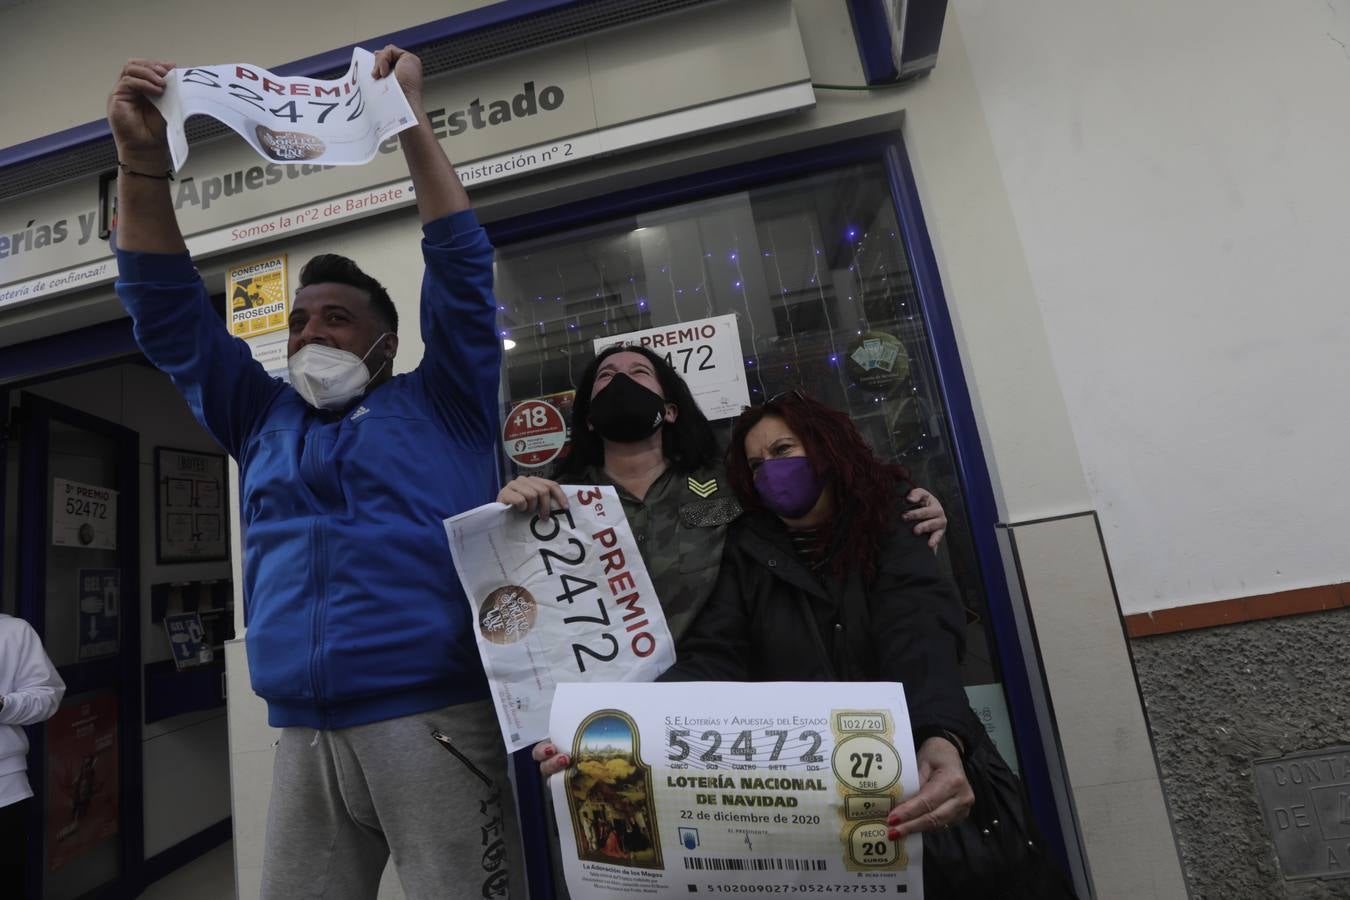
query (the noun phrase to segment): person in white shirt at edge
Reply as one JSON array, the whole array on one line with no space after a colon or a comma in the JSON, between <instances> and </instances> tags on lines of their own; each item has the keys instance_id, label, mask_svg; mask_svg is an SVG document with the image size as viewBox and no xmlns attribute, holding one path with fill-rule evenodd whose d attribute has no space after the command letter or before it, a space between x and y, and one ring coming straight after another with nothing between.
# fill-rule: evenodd
<instances>
[{"instance_id":1,"label":"person in white shirt at edge","mask_svg":"<svg viewBox=\"0 0 1350 900\"><path fill-rule=\"evenodd\" d=\"M0 887L5 896L22 897L25 859L27 802L33 795L27 776L28 740L22 726L37 724L50 718L56 713L66 689L65 685L44 650L37 634L26 621L0 613Z\"/></svg>"}]
</instances>

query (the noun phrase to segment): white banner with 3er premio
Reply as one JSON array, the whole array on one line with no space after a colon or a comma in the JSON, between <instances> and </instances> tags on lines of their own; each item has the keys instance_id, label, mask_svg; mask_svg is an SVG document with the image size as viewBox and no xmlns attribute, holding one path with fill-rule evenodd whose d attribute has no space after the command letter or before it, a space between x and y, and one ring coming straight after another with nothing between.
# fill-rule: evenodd
<instances>
[{"instance_id":1,"label":"white banner with 3er premio","mask_svg":"<svg viewBox=\"0 0 1350 900\"><path fill-rule=\"evenodd\" d=\"M603 900L745 894L873 894L922 898L922 841L917 834L898 842L888 838L887 814L899 801L918 790L916 761L902 687L884 683L671 683L651 684L564 684L556 692L550 726L552 740L570 756L571 767L550 779L566 880L572 896Z\"/></svg>"},{"instance_id":2,"label":"white banner with 3er premio","mask_svg":"<svg viewBox=\"0 0 1350 900\"><path fill-rule=\"evenodd\" d=\"M674 642L614 487L563 486L569 506L544 517L529 516L500 503L489 504L444 520L453 558L473 614L477 641L507 748L514 751L548 737L548 716L556 685L566 682L651 681L675 662Z\"/></svg>"},{"instance_id":3,"label":"white banner with 3er premio","mask_svg":"<svg viewBox=\"0 0 1350 900\"><path fill-rule=\"evenodd\" d=\"M246 63L175 68L168 73L164 94L152 100L165 120L173 167L181 170L190 150L184 127L189 116L200 114L215 118L244 138L264 159L277 162L358 165L371 161L384 139L416 124L416 117L394 76L376 80L373 75L374 54L355 47L349 69L342 78L331 81L282 76Z\"/></svg>"}]
</instances>

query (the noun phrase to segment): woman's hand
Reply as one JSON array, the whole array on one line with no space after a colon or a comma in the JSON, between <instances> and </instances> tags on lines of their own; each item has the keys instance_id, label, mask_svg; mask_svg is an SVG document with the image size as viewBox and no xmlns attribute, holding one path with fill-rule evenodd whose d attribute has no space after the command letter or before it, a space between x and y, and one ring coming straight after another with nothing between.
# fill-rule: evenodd
<instances>
[{"instance_id":1,"label":"woman's hand","mask_svg":"<svg viewBox=\"0 0 1350 900\"><path fill-rule=\"evenodd\" d=\"M917 794L892 809L886 821L889 827L888 837L893 840L901 839L911 834L948 827L965 819L974 803L974 794L966 777L959 753L955 745L945 738L933 737L923 742L917 753L920 787Z\"/></svg>"},{"instance_id":2,"label":"woman's hand","mask_svg":"<svg viewBox=\"0 0 1350 900\"><path fill-rule=\"evenodd\" d=\"M535 745L532 751L532 757L539 765L540 771L545 781L552 775L560 772L567 768L570 763L568 756L560 753L554 744L550 740L546 739Z\"/></svg>"},{"instance_id":3,"label":"woman's hand","mask_svg":"<svg viewBox=\"0 0 1350 900\"><path fill-rule=\"evenodd\" d=\"M936 550L946 531L948 522L944 509L934 495L922 488L915 488L905 498L910 504L915 504L915 508L911 509L902 515L903 520L917 523L912 530L916 536L929 535L928 544L930 549Z\"/></svg>"},{"instance_id":4,"label":"woman's hand","mask_svg":"<svg viewBox=\"0 0 1350 900\"><path fill-rule=\"evenodd\" d=\"M549 515L552 509L564 509L568 505L566 497L560 485L552 480L529 476L523 476L512 480L502 488L497 497L497 502L509 504L519 511L535 514L542 517Z\"/></svg>"}]
</instances>

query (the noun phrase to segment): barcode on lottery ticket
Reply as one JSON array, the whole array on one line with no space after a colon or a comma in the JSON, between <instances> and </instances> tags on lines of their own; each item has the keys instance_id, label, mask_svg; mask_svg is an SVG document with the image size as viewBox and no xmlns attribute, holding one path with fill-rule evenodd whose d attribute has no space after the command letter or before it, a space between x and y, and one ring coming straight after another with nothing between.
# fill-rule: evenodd
<instances>
[{"instance_id":1,"label":"barcode on lottery ticket","mask_svg":"<svg viewBox=\"0 0 1350 900\"><path fill-rule=\"evenodd\" d=\"M720 858L684 857L685 868L692 870L725 871L824 871L828 868L826 859L766 858Z\"/></svg>"}]
</instances>

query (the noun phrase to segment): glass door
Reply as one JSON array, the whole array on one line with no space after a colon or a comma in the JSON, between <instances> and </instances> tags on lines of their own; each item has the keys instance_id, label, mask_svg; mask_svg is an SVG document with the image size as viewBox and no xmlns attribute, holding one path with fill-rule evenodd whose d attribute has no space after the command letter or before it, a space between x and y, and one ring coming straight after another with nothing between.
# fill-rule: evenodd
<instances>
[{"instance_id":1,"label":"glass door","mask_svg":"<svg viewBox=\"0 0 1350 900\"><path fill-rule=\"evenodd\" d=\"M26 393L21 400L18 562L19 613L35 627L68 688L61 709L45 725L31 729L30 778L37 796L30 822L29 900L129 896L140 878L143 854L140 743L140 641L138 436L132 430Z\"/></svg>"}]
</instances>

